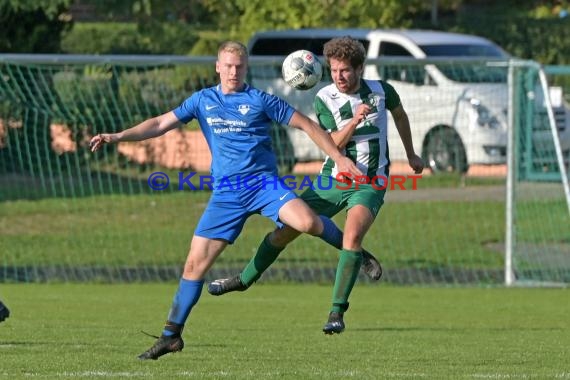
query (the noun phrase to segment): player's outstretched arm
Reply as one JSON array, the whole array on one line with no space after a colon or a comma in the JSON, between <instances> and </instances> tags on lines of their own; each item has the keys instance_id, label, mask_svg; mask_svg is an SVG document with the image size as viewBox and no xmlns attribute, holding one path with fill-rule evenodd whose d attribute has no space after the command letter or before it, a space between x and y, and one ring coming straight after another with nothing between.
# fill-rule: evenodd
<instances>
[{"instance_id":1,"label":"player's outstretched arm","mask_svg":"<svg viewBox=\"0 0 570 380\"><path fill-rule=\"evenodd\" d=\"M104 133L98 134L91 139L90 144L91 151L94 152L98 150L103 144L116 143L126 141L140 141L160 136L173 129L182 125L174 113L171 111L169 112L146 120L133 127L117 133L107 134Z\"/></svg>"},{"instance_id":2,"label":"player's outstretched arm","mask_svg":"<svg viewBox=\"0 0 570 380\"><path fill-rule=\"evenodd\" d=\"M410 125L408 116L401 104L395 108L391 111L396 127L398 131L406 152L409 164L416 174L422 173L424 166L423 160L414 152L413 143L411 133Z\"/></svg>"},{"instance_id":3,"label":"player's outstretched arm","mask_svg":"<svg viewBox=\"0 0 570 380\"><path fill-rule=\"evenodd\" d=\"M345 173L349 173L353 176L360 176L363 174L350 159L342 154L329 134L322 130L317 123L301 113L296 111L290 119L289 126L303 130L315 143L318 147L322 149L336 164L339 172Z\"/></svg>"}]
</instances>

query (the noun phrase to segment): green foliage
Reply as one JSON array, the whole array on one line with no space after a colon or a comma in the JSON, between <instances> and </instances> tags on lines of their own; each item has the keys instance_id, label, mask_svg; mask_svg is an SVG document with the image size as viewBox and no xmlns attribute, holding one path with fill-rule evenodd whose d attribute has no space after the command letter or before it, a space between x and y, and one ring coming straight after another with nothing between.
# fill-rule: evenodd
<instances>
[{"instance_id":1,"label":"green foliage","mask_svg":"<svg viewBox=\"0 0 570 380\"><path fill-rule=\"evenodd\" d=\"M95 3L97 14L108 20L131 20L134 24L77 24L76 29L64 36L63 51L69 53L104 54L175 54L214 55L221 40L232 38L245 42L257 31L275 29L321 27L346 28L356 27L373 28L425 28L458 31L484 36L496 42L517 57L535 59L544 64L564 64L570 61L570 40L565 37L570 17L560 18L560 11L570 11L569 1L524 2L509 0L497 2L457 0L424 1L420 0L355 0L349 1L319 0L311 2L296 0L239 0L228 2L213 0L176 0L165 2L158 0L100 0ZM71 20L67 11L72 0L0 0L0 12L3 17L0 32L0 51L44 53L60 51L59 36L71 27ZM215 24L218 35L199 36L194 28L210 28ZM440 15L436 26L431 23L430 14L435 4Z\"/></svg>"},{"instance_id":2,"label":"green foliage","mask_svg":"<svg viewBox=\"0 0 570 380\"><path fill-rule=\"evenodd\" d=\"M64 120L80 121L92 125L109 126L113 124L113 120L118 120L128 116L127 123L139 122L147 118L161 113L178 105L185 95L202 88L211 86L218 81L214 65L213 64L175 65L162 64L154 66L113 66L98 64L66 68L53 74L53 86L57 101L53 109L55 117Z\"/></svg>"},{"instance_id":3,"label":"green foliage","mask_svg":"<svg viewBox=\"0 0 570 380\"><path fill-rule=\"evenodd\" d=\"M136 70L125 71L120 75L119 94L122 109L137 110L146 110L134 118L139 120L162 113L178 105L183 98L183 94L189 94L199 89L210 86L217 82L217 76L213 65L209 65L183 66L160 66L145 72Z\"/></svg>"},{"instance_id":4,"label":"green foliage","mask_svg":"<svg viewBox=\"0 0 570 380\"><path fill-rule=\"evenodd\" d=\"M107 125L111 124L108 119L116 115L109 115L109 110L113 110L113 103L116 97L111 84L113 79L113 73L109 68L103 67L87 66L82 69L70 70L58 72L53 75L53 84L54 90L57 95L58 102L54 104L55 118L57 121L60 117L62 121L80 121L89 125Z\"/></svg>"},{"instance_id":5,"label":"green foliage","mask_svg":"<svg viewBox=\"0 0 570 380\"><path fill-rule=\"evenodd\" d=\"M567 64L570 60L570 41L566 36L570 21L570 17L560 18L558 13L563 9L570 10L568 1L553 2L548 0L537 5L536 2L522 2L515 0L506 0L497 2L475 1L460 1L458 6L448 8L444 7L440 8L440 16L436 29L473 34L488 38L501 46L511 54L520 58L536 60L544 64ZM427 19L418 18L414 20L413 27L420 28L435 28Z\"/></svg>"},{"instance_id":6,"label":"green foliage","mask_svg":"<svg viewBox=\"0 0 570 380\"><path fill-rule=\"evenodd\" d=\"M474 18L468 14L460 14L458 18L444 21L441 25L443 29L479 35L488 38L501 46L511 54L520 58L536 60L544 64L570 64L570 40L566 36L570 21L569 19L533 19L526 16L517 15L508 17L508 14L490 14L483 18Z\"/></svg>"},{"instance_id":7,"label":"green foliage","mask_svg":"<svg viewBox=\"0 0 570 380\"><path fill-rule=\"evenodd\" d=\"M143 44L136 32L136 25L130 24L100 23L80 23L75 25L73 31L65 36L62 41L62 48L66 53L81 54L121 54L134 53L142 48L138 45Z\"/></svg>"},{"instance_id":8,"label":"green foliage","mask_svg":"<svg viewBox=\"0 0 570 380\"><path fill-rule=\"evenodd\" d=\"M345 1L321 0L310 2L295 0L240 0L225 2L215 0L187 1L177 0L166 3L156 0L102 0L97 2L97 11L111 19L126 19L134 21L130 26L107 24L99 28L92 24L78 24L76 29L64 39L64 51L71 53L121 53L215 55L220 41L230 38L246 43L253 33L263 30L330 27L337 28L418 28L437 29L469 33L484 36L496 42L517 57L535 59L544 64L566 64L570 59L570 40L565 37L570 17L559 18L560 10L569 10L568 0L555 3L545 2L537 5L533 2L524 3L514 0L507 0L499 2L455 0L424 1L420 0L359 0ZM438 12L437 24L432 24L431 14L434 4ZM213 25L217 33L202 33L194 29L211 30Z\"/></svg>"},{"instance_id":9,"label":"green foliage","mask_svg":"<svg viewBox=\"0 0 570 380\"><path fill-rule=\"evenodd\" d=\"M192 30L187 24L180 22L165 23L149 22L148 24L120 23L78 23L72 32L66 35L62 42L62 47L65 52L77 54L176 54L183 55L188 54L198 39L197 33Z\"/></svg>"},{"instance_id":10,"label":"green foliage","mask_svg":"<svg viewBox=\"0 0 570 380\"><path fill-rule=\"evenodd\" d=\"M201 35L200 38L190 51L190 55L195 56L216 56L218 48L221 42L227 39L223 33L218 32L216 33L208 33L208 35Z\"/></svg>"},{"instance_id":11,"label":"green foliage","mask_svg":"<svg viewBox=\"0 0 570 380\"><path fill-rule=\"evenodd\" d=\"M340 1L322 0L310 2L295 0L276 0L269 2L262 0L239 0L232 2L221 2L214 0L204 0L204 4L212 13L217 15L219 30L226 30L231 37L246 42L254 32L265 30L271 30L326 27L341 28L361 27L366 28L418 28L438 29L470 33L487 37L504 47L515 56L537 60L545 64L564 64L570 60L570 40L565 38L570 17L558 18L559 11L570 8L567 1L549 4L521 3L515 0L507 0L499 2L450 0L432 2L417 0L364 0ZM440 15L437 26L431 23L430 16L434 3Z\"/></svg>"},{"instance_id":12,"label":"green foliage","mask_svg":"<svg viewBox=\"0 0 570 380\"><path fill-rule=\"evenodd\" d=\"M15 12L40 12L44 14L48 20L53 20L58 18L62 13L62 7L66 9L70 6L73 0L4 0L0 0L0 9L4 12L11 9Z\"/></svg>"},{"instance_id":13,"label":"green foliage","mask_svg":"<svg viewBox=\"0 0 570 380\"><path fill-rule=\"evenodd\" d=\"M193 26L210 24L215 15L208 12L203 5L201 0L172 0L168 1L158 0L99 0L95 2L96 13L100 18L106 20L129 20L140 23L147 23L153 20L160 22L166 22L181 21Z\"/></svg>"},{"instance_id":14,"label":"green foliage","mask_svg":"<svg viewBox=\"0 0 570 380\"><path fill-rule=\"evenodd\" d=\"M566 11L566 16L563 16L568 18L568 12L570 12L570 2L567 0L557 0L552 4L548 4L548 2L544 2L531 11L531 15L535 18L547 19L558 18L562 17L561 15Z\"/></svg>"},{"instance_id":15,"label":"green foliage","mask_svg":"<svg viewBox=\"0 0 570 380\"><path fill-rule=\"evenodd\" d=\"M562 64L570 61L570 40L565 38L570 18L557 18L560 11L569 5L565 1L555 5L542 4L536 7L532 3L522 4L515 0L507 0L499 2L484 2L453 0L433 2L417 0L362 0L342 1L322 0L310 2L295 0L276 0L269 2L262 0L239 0L232 2L221 2L214 0L204 0L204 4L210 12L217 15L219 29L227 32L230 37L246 42L256 31L269 30L330 27L337 28L416 28L439 29L469 33L488 37L516 56L523 58L535 59L545 64ZM437 25L432 25L430 16L434 3L440 15Z\"/></svg>"},{"instance_id":16,"label":"green foliage","mask_svg":"<svg viewBox=\"0 0 570 380\"><path fill-rule=\"evenodd\" d=\"M0 29L0 51L12 53L55 53L60 52L60 39L63 32L71 28L71 20L67 12L72 0L57 0L53 1L47 0L36 1L32 0L25 1L7 0L0 0L0 11L2 27Z\"/></svg>"},{"instance_id":17,"label":"green foliage","mask_svg":"<svg viewBox=\"0 0 570 380\"><path fill-rule=\"evenodd\" d=\"M149 53L154 54L174 54L187 55L198 40L198 34L191 26L186 23L178 21L167 22L149 21L151 22L139 23L137 30L148 46Z\"/></svg>"},{"instance_id":18,"label":"green foliage","mask_svg":"<svg viewBox=\"0 0 570 380\"><path fill-rule=\"evenodd\" d=\"M340 28L359 27L410 27L410 16L424 8L424 2L420 0L363 0L343 1L341 5L337 1L323 0L310 2L298 0L276 0L269 2L262 0L239 0L232 2L221 2L214 0L204 0L205 6L212 12L218 15L219 27L223 30L228 30L232 37L245 41L254 33L261 30L330 27Z\"/></svg>"}]
</instances>

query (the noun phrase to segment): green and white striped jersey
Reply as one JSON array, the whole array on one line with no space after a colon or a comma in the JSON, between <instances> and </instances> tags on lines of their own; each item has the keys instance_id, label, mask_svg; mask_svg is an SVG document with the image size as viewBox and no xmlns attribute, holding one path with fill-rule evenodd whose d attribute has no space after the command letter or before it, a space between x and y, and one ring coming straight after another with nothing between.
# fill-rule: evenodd
<instances>
[{"instance_id":1,"label":"green and white striped jersey","mask_svg":"<svg viewBox=\"0 0 570 380\"><path fill-rule=\"evenodd\" d=\"M372 106L372 112L358 125L343 152L348 157L353 161L362 172L370 178L377 176L383 176L388 177L389 172L389 156L387 140L387 109L392 110L400 104L400 99L394 88L384 81L361 79L359 91L354 94L346 94L339 92L334 83L322 88L315 97L314 106L321 127L330 133L342 129L352 119L357 108L360 104L365 103ZM327 156L321 170L321 175L336 177L338 171L333 160Z\"/></svg>"}]
</instances>

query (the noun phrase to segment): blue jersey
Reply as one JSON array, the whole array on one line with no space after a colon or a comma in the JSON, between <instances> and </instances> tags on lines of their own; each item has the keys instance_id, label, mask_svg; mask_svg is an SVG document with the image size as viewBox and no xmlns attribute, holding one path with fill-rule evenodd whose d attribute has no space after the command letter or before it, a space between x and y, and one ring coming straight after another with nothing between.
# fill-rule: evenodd
<instances>
[{"instance_id":1,"label":"blue jersey","mask_svg":"<svg viewBox=\"0 0 570 380\"><path fill-rule=\"evenodd\" d=\"M288 103L277 97L254 88L246 84L243 91L235 93L223 94L219 85L196 92L173 111L179 120L184 123L197 119L209 146L212 156L211 173L214 178L214 189L222 180L238 183L248 176L265 175L277 175L276 158L271 145L270 129L273 121L287 125L295 110Z\"/></svg>"}]
</instances>

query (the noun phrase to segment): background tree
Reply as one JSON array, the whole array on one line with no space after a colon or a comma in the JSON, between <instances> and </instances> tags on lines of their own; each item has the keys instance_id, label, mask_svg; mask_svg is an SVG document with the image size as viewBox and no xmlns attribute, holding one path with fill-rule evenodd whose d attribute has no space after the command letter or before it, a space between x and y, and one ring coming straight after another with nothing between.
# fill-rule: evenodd
<instances>
[{"instance_id":1,"label":"background tree","mask_svg":"<svg viewBox=\"0 0 570 380\"><path fill-rule=\"evenodd\" d=\"M64 32L71 29L72 23L69 8L72 0L0 0L0 44L0 52L23 53L56 53L61 51L60 42Z\"/></svg>"},{"instance_id":2,"label":"background tree","mask_svg":"<svg viewBox=\"0 0 570 380\"><path fill-rule=\"evenodd\" d=\"M204 28L211 16L198 0L185 1L181 0L175 0L166 2L157 0L99 0L86 5L91 6L93 15L89 18L98 22L81 23L75 31L65 38L63 46L64 50L71 53L101 54L188 54L199 39L198 30Z\"/></svg>"},{"instance_id":3,"label":"background tree","mask_svg":"<svg viewBox=\"0 0 570 380\"><path fill-rule=\"evenodd\" d=\"M203 4L215 17L217 29L233 38L246 42L254 32L265 30L271 30L326 27L339 28L359 27L364 28L419 28L461 32L479 35L489 38L517 57L537 60L545 64L562 64L570 62L570 39L564 38L570 25L570 2L566 0L501 0L355 0L318 0L310 2L297 0L236 0L232 2L222 2L215 0L202 0Z\"/></svg>"},{"instance_id":4,"label":"background tree","mask_svg":"<svg viewBox=\"0 0 570 380\"><path fill-rule=\"evenodd\" d=\"M7 53L57 53L61 51L61 38L65 31L71 29L72 23L69 8L71 0L0 0L0 52ZM10 131L18 134L18 138L23 138L34 143L37 148L33 153L37 160L23 163L9 156L11 152L7 149L2 151L0 159L13 165L10 170L28 171L33 172L36 164L39 160L54 162L58 162L58 158L50 147L50 142L49 128L51 120L45 109L49 108L51 104L37 104L35 99L53 99L42 92L47 92L51 94L52 78L50 74L44 74L37 68L31 67L26 70L22 70L20 75L14 78L13 81L29 84L39 77L46 86L29 86L31 94L24 96L11 107L7 106L6 99L0 98L0 118L10 117L22 122L23 128ZM36 122L29 122L32 118ZM0 75L6 74L0 71ZM21 163L22 167L17 168Z\"/></svg>"},{"instance_id":5,"label":"background tree","mask_svg":"<svg viewBox=\"0 0 570 380\"><path fill-rule=\"evenodd\" d=\"M456 8L444 17L440 17L438 28L444 30L475 34L491 39L513 55L520 58L536 60L544 64L570 64L570 39L565 37L570 27L570 19L567 15L570 5L569 1L544 1L530 0L526 1L508 0L497 2L489 0L465 0L460 2ZM415 26L425 27L426 23L419 23Z\"/></svg>"},{"instance_id":6,"label":"background tree","mask_svg":"<svg viewBox=\"0 0 570 380\"><path fill-rule=\"evenodd\" d=\"M205 7L216 15L217 25L220 30L228 30L231 37L245 41L254 33L260 30L310 28L319 28L323 27L342 28L358 27L367 28L405 28L412 26L412 20L419 12L429 12L431 8L431 3L420 0L321 0L316 1L284 0L274 0L269 2L264 0L236 0L232 2L222 2L215 0L203 0Z\"/></svg>"},{"instance_id":7,"label":"background tree","mask_svg":"<svg viewBox=\"0 0 570 380\"><path fill-rule=\"evenodd\" d=\"M168 1L156 0L99 0L94 3L97 14L100 21L106 20L111 21L133 21L138 23L148 22L151 18L161 22L168 21L180 21L195 27L210 24L213 16L205 7L202 0L172 0Z\"/></svg>"}]
</instances>

